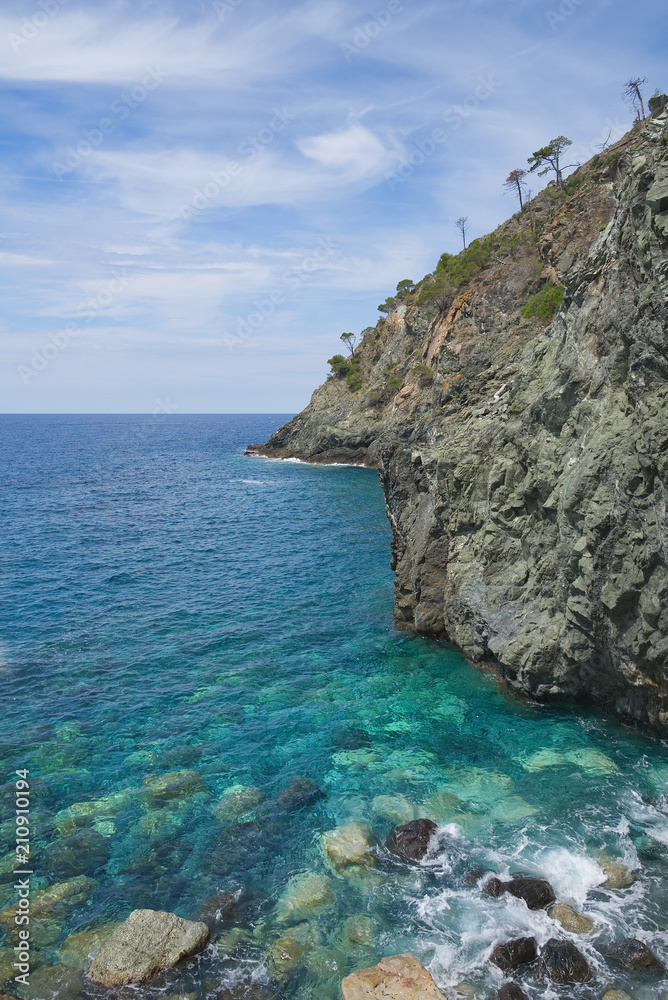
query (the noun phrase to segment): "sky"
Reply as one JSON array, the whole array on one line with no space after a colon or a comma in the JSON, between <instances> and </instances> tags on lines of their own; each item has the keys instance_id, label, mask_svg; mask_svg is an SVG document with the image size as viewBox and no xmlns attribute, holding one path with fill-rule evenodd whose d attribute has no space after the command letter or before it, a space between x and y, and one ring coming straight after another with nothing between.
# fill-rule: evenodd
<instances>
[{"instance_id":1,"label":"sky","mask_svg":"<svg viewBox=\"0 0 668 1000\"><path fill-rule=\"evenodd\" d=\"M502 181L537 149L561 133L572 139L572 162L584 161L629 129L633 115L620 96L628 77L647 77L646 94L668 87L666 0L390 0L197 0L3 0L0 11L1 156L0 161L0 412L296 413L326 376L328 357L343 350L339 334L376 324L377 308L404 278L416 280L433 270L440 254L460 250L456 218L468 216L471 238L486 234L517 209ZM534 195L548 181L531 174Z\"/></svg>"}]
</instances>

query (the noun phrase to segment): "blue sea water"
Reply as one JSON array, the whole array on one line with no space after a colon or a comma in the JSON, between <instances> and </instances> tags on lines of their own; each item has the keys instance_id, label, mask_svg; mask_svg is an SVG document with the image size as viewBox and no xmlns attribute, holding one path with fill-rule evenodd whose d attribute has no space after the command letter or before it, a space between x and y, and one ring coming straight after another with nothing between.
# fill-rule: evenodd
<instances>
[{"instance_id":1,"label":"blue sea water","mask_svg":"<svg viewBox=\"0 0 668 1000\"><path fill-rule=\"evenodd\" d=\"M6 984L26 999L108 997L81 975L88 951L71 935L126 918L134 908L168 910L190 919L220 913L207 951L141 989L141 996L253 997L335 1000L343 975L409 949L426 964L445 992L464 981L489 998L504 977L486 961L494 943L519 935L570 938L585 953L599 980L567 996L600 996L607 980L647 1000L668 989L668 980L632 975L614 963L614 942L625 935L640 938L667 964L668 748L594 712L539 706L516 700L449 646L393 628L388 526L378 476L371 470L246 458L245 445L264 440L287 418L280 416L0 416L2 590L0 617L1 756L6 783L1 789L0 906L13 913L14 771L30 770L35 954L29 987ZM537 874L550 879L558 897L595 921L586 935L571 935L543 911L532 912L512 896L490 899L471 876L474 869ZM439 822L440 847L422 867L402 864L383 847L391 827L421 815ZM339 827L370 844L364 865L333 865L321 835ZM15 928L0 914L0 976L10 977ZM566 996L527 972L520 977L528 997ZM605 866L617 861L634 875L632 885L607 887ZM77 878L84 881L54 904L47 890Z\"/></svg>"}]
</instances>

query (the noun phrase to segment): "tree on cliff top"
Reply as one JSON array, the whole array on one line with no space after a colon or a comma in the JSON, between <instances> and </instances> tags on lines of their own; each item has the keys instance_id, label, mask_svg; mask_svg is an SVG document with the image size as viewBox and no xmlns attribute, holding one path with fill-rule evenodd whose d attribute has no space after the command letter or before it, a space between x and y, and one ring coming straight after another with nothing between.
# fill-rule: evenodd
<instances>
[{"instance_id":1,"label":"tree on cliff top","mask_svg":"<svg viewBox=\"0 0 668 1000\"><path fill-rule=\"evenodd\" d=\"M522 169L516 169L511 171L503 185L507 191L515 193L519 200L521 212L524 206L523 197L526 193L526 186L523 180L527 172Z\"/></svg>"},{"instance_id":2,"label":"tree on cliff top","mask_svg":"<svg viewBox=\"0 0 668 1000\"><path fill-rule=\"evenodd\" d=\"M646 115L644 103L640 88L647 82L646 78L631 78L626 82L622 95L623 99L630 105L636 114L636 119L641 121L645 119Z\"/></svg>"},{"instance_id":3,"label":"tree on cliff top","mask_svg":"<svg viewBox=\"0 0 668 1000\"><path fill-rule=\"evenodd\" d=\"M466 239L468 228L468 217L461 217L456 220L455 225L460 232L463 240L463 244L465 251L467 247Z\"/></svg>"},{"instance_id":4,"label":"tree on cliff top","mask_svg":"<svg viewBox=\"0 0 668 1000\"><path fill-rule=\"evenodd\" d=\"M350 332L345 332L340 335L340 340L344 342L350 351L351 356L354 356L355 349L357 341L356 335Z\"/></svg>"},{"instance_id":5,"label":"tree on cliff top","mask_svg":"<svg viewBox=\"0 0 668 1000\"><path fill-rule=\"evenodd\" d=\"M527 159L530 166L530 173L538 170L539 176L543 176L553 170L556 175L556 183L559 188L563 188L563 170L577 164L571 164L565 167L561 164L561 157L566 148L572 145L572 141L562 135L550 141L548 145L536 151ZM541 167L545 169L537 169Z\"/></svg>"}]
</instances>

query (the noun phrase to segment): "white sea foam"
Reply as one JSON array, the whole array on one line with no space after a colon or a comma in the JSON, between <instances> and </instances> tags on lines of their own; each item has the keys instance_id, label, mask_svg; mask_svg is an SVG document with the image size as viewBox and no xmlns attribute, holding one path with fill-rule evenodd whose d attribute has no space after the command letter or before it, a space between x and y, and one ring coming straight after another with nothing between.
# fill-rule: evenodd
<instances>
[{"instance_id":1,"label":"white sea foam","mask_svg":"<svg viewBox=\"0 0 668 1000\"><path fill-rule=\"evenodd\" d=\"M564 848L545 850L537 859L543 872L554 887L558 897L579 905L583 904L588 894L591 890L605 882L606 876L596 861L585 853Z\"/></svg>"}]
</instances>

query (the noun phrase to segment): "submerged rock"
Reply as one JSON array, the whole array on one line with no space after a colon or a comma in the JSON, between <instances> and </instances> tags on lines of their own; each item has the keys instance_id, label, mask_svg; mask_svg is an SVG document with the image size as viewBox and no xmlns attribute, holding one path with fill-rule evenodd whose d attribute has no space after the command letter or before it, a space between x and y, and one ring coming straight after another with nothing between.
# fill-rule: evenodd
<instances>
[{"instance_id":1,"label":"submerged rock","mask_svg":"<svg viewBox=\"0 0 668 1000\"><path fill-rule=\"evenodd\" d=\"M404 824L418 818L419 808L411 802L404 795L398 794L396 795L379 795L375 796L371 803L373 812L378 815L396 824Z\"/></svg>"},{"instance_id":2,"label":"submerged rock","mask_svg":"<svg viewBox=\"0 0 668 1000\"><path fill-rule=\"evenodd\" d=\"M314 873L307 873L303 875L294 876L288 883L277 904L276 917L278 922L298 921L315 910L332 904L336 900L332 891L332 879L326 876Z\"/></svg>"},{"instance_id":3,"label":"submerged rock","mask_svg":"<svg viewBox=\"0 0 668 1000\"><path fill-rule=\"evenodd\" d=\"M614 989L607 992L603 995L602 1000L633 1000L628 993L618 990Z\"/></svg>"},{"instance_id":4,"label":"submerged rock","mask_svg":"<svg viewBox=\"0 0 668 1000\"><path fill-rule=\"evenodd\" d=\"M360 914L349 917L344 923L343 928L345 938L352 944L358 946L369 946L373 943L375 935L375 925L373 919L366 914Z\"/></svg>"},{"instance_id":5,"label":"submerged rock","mask_svg":"<svg viewBox=\"0 0 668 1000\"><path fill-rule=\"evenodd\" d=\"M223 988L218 995L217 1000L276 1000L276 995L266 987L260 984L254 983L244 982L237 985ZM193 993L192 998L196 1000L196 995Z\"/></svg>"},{"instance_id":6,"label":"submerged rock","mask_svg":"<svg viewBox=\"0 0 668 1000\"><path fill-rule=\"evenodd\" d=\"M526 1000L526 995L520 987L512 982L504 985L497 991L497 1000Z\"/></svg>"},{"instance_id":7,"label":"submerged rock","mask_svg":"<svg viewBox=\"0 0 668 1000\"><path fill-rule=\"evenodd\" d=\"M665 971L664 966L644 943L634 938L625 938L616 943L611 950L611 956L619 962L629 971L644 971L660 973Z\"/></svg>"},{"instance_id":8,"label":"submerged rock","mask_svg":"<svg viewBox=\"0 0 668 1000\"><path fill-rule=\"evenodd\" d=\"M209 939L209 930L206 924L188 921L171 913L148 910L134 910L103 945L88 971L89 979L106 986L121 986L146 982L161 970L174 966L181 960L196 954L205 947Z\"/></svg>"},{"instance_id":9,"label":"submerged rock","mask_svg":"<svg viewBox=\"0 0 668 1000\"><path fill-rule=\"evenodd\" d=\"M292 810L309 807L319 800L325 798L325 794L310 778L303 776L297 776L278 794L278 803L283 809Z\"/></svg>"},{"instance_id":10,"label":"submerged rock","mask_svg":"<svg viewBox=\"0 0 668 1000\"><path fill-rule=\"evenodd\" d=\"M554 939L549 940L543 948L540 956L539 973L546 975L552 982L565 985L588 982L592 977L592 973L587 961L580 951L569 941Z\"/></svg>"},{"instance_id":11,"label":"submerged rock","mask_svg":"<svg viewBox=\"0 0 668 1000\"><path fill-rule=\"evenodd\" d=\"M586 934L592 931L595 925L592 919L580 913L567 903L563 902L550 907L547 914L553 919L560 923L565 930L571 933L582 934Z\"/></svg>"},{"instance_id":12,"label":"submerged rock","mask_svg":"<svg viewBox=\"0 0 668 1000\"><path fill-rule=\"evenodd\" d=\"M86 901L92 893L96 884L94 880L84 875L64 882L58 883L36 892L31 896L30 911L31 918L47 918L58 907L72 907ZM9 924L13 925L16 912L16 903L12 903L0 912L0 924L5 925Z\"/></svg>"},{"instance_id":13,"label":"submerged rock","mask_svg":"<svg viewBox=\"0 0 668 1000\"><path fill-rule=\"evenodd\" d=\"M57 813L54 820L56 828L62 833L70 832L79 827L90 825L95 818L107 819L127 809L138 789L129 788L99 799L76 803Z\"/></svg>"},{"instance_id":14,"label":"submerged rock","mask_svg":"<svg viewBox=\"0 0 668 1000\"><path fill-rule=\"evenodd\" d=\"M91 928L70 934L61 946L59 952L59 957L62 964L70 967L82 969L87 968L91 960L99 951L102 945L108 940L119 925L118 922L110 922Z\"/></svg>"},{"instance_id":15,"label":"submerged rock","mask_svg":"<svg viewBox=\"0 0 668 1000\"><path fill-rule=\"evenodd\" d=\"M614 889L628 888L634 883L635 877L625 864L604 852L600 852L597 856L597 861L602 870L607 877L603 884L603 888Z\"/></svg>"},{"instance_id":16,"label":"submerged rock","mask_svg":"<svg viewBox=\"0 0 668 1000\"><path fill-rule=\"evenodd\" d=\"M256 788L239 784L229 787L223 791L223 798L213 807L212 811L216 819L220 822L232 822L255 808L262 801L262 793Z\"/></svg>"},{"instance_id":17,"label":"submerged rock","mask_svg":"<svg viewBox=\"0 0 668 1000\"><path fill-rule=\"evenodd\" d=\"M421 861L428 854L430 842L437 829L436 823L428 819L417 819L392 830L387 840L387 846L388 850L408 861Z\"/></svg>"},{"instance_id":18,"label":"submerged rock","mask_svg":"<svg viewBox=\"0 0 668 1000\"><path fill-rule=\"evenodd\" d=\"M353 750L363 748L371 745L371 739L368 733L361 728L351 728L339 730L332 735L331 741L334 746L344 750Z\"/></svg>"},{"instance_id":19,"label":"submerged rock","mask_svg":"<svg viewBox=\"0 0 668 1000\"><path fill-rule=\"evenodd\" d=\"M150 805L157 805L171 800L190 797L205 790L203 778L199 771L188 769L166 772L165 774L148 776L145 780L141 789L142 798Z\"/></svg>"},{"instance_id":20,"label":"submerged rock","mask_svg":"<svg viewBox=\"0 0 668 1000\"><path fill-rule=\"evenodd\" d=\"M522 937L494 947L489 960L504 972L513 971L523 965L530 964L536 960L537 954L537 947L535 938Z\"/></svg>"},{"instance_id":21,"label":"submerged rock","mask_svg":"<svg viewBox=\"0 0 668 1000\"><path fill-rule=\"evenodd\" d=\"M428 971L411 955L407 953L384 958L376 966L356 972L343 979L341 987L344 1000L444 1000L443 994L438 989Z\"/></svg>"},{"instance_id":22,"label":"submerged rock","mask_svg":"<svg viewBox=\"0 0 668 1000\"><path fill-rule=\"evenodd\" d=\"M106 865L111 855L111 851L106 839L99 833L91 829L81 829L73 832L64 838L49 845L39 856L39 869L63 878L80 875L92 875L100 868Z\"/></svg>"},{"instance_id":23,"label":"submerged rock","mask_svg":"<svg viewBox=\"0 0 668 1000\"><path fill-rule=\"evenodd\" d=\"M375 866L376 861L372 853L371 837L372 833L371 827L366 824L355 822L351 822L321 834L321 843L326 857L331 866L338 871L342 871L351 866Z\"/></svg>"}]
</instances>

